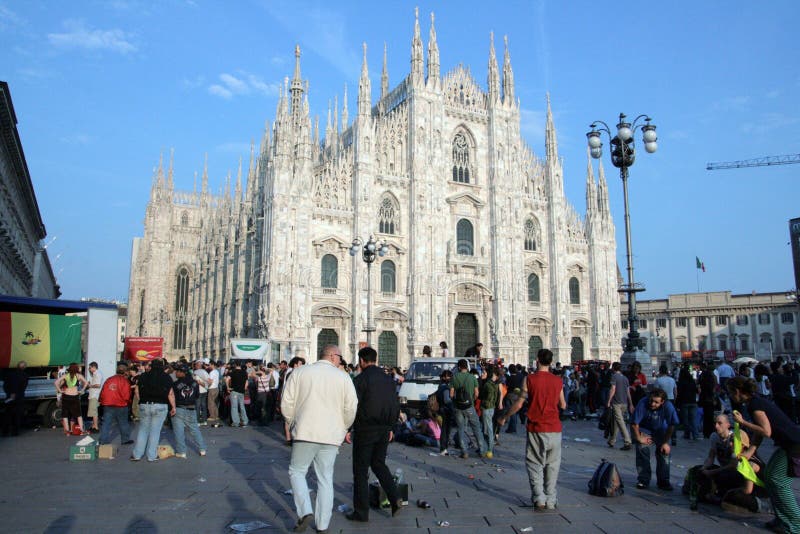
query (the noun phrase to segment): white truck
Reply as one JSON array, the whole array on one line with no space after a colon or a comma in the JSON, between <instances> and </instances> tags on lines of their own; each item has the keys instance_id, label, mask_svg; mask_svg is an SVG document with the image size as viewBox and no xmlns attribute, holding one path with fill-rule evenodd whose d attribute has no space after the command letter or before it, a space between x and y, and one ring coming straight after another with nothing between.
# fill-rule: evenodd
<instances>
[{"instance_id":1,"label":"white truck","mask_svg":"<svg viewBox=\"0 0 800 534\"><path fill-rule=\"evenodd\" d=\"M0 295L0 324L9 326L0 330L0 374L0 378L10 369L15 368L20 360L26 361L29 380L25 395L27 419L35 417L38 424L49 427L60 425L61 416L55 389L55 374L59 366L77 362L83 366L83 373L88 377L88 363L96 362L104 380L116 372L118 333L118 309L116 304L102 302L57 300ZM33 332L34 328L19 328L25 324L49 325L51 317L73 316L80 319L80 333L78 350L73 346L67 350L63 345L66 341L56 335L48 336L49 330L42 327L42 332ZM0 380L0 411L5 403L5 393ZM49 345L49 351L41 351L45 343Z\"/></svg>"},{"instance_id":2,"label":"white truck","mask_svg":"<svg viewBox=\"0 0 800 534\"><path fill-rule=\"evenodd\" d=\"M429 395L436 392L441 382L442 371L449 370L455 375L458 371L457 363L463 358L445 358L432 357L414 359L409 366L398 394L401 410L414 417L426 406ZM467 359L471 370L476 364L474 359Z\"/></svg>"}]
</instances>

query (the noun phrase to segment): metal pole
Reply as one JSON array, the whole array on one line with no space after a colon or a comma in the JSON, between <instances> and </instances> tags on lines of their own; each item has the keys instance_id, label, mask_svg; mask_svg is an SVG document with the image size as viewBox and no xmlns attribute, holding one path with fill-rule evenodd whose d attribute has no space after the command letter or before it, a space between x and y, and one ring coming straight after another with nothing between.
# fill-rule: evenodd
<instances>
[{"instance_id":1,"label":"metal pole","mask_svg":"<svg viewBox=\"0 0 800 534\"><path fill-rule=\"evenodd\" d=\"M372 314L372 303L371 280L371 268L372 262L367 262L367 324L365 329L366 333L366 341L368 346L372 346L372 331L374 330Z\"/></svg>"},{"instance_id":2,"label":"metal pole","mask_svg":"<svg viewBox=\"0 0 800 534\"><path fill-rule=\"evenodd\" d=\"M634 274L632 251L629 206L627 182L628 176L628 167L624 165L620 169L620 174L623 186L624 204L624 220L626 240L627 275L628 281L628 304L629 340L627 348L630 351L632 343L637 343L633 348L638 347L638 337L639 339L638 326L636 323L636 304Z\"/></svg>"}]
</instances>

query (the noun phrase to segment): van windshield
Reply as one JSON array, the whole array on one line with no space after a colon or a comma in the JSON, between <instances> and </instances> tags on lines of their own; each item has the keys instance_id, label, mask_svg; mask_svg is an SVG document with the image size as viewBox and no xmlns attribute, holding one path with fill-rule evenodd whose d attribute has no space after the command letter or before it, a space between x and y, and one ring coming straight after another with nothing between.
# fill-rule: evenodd
<instances>
[{"instance_id":1,"label":"van windshield","mask_svg":"<svg viewBox=\"0 0 800 534\"><path fill-rule=\"evenodd\" d=\"M456 365L452 363L430 361L418 362L412 363L405 376L405 380L410 381L418 381L439 380L441 373L446 370L450 370L456 373Z\"/></svg>"}]
</instances>

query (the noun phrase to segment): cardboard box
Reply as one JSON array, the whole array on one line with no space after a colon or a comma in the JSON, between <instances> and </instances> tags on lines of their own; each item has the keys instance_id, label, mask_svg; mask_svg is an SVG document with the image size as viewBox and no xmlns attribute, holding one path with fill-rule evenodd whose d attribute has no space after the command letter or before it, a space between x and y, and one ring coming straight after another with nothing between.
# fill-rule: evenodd
<instances>
[{"instance_id":1,"label":"cardboard box","mask_svg":"<svg viewBox=\"0 0 800 534\"><path fill-rule=\"evenodd\" d=\"M102 444L104 445L99 445L97 455L99 459L114 459L117 454L117 447L111 444Z\"/></svg>"},{"instance_id":2,"label":"cardboard box","mask_svg":"<svg viewBox=\"0 0 800 534\"><path fill-rule=\"evenodd\" d=\"M380 508L382 503L388 507L389 506L387 497L383 489L377 481L375 481L369 484L369 498L370 506L374 508ZM400 498L403 502L404 506L408 504L408 484L402 483L398 485L398 491Z\"/></svg>"},{"instance_id":3,"label":"cardboard box","mask_svg":"<svg viewBox=\"0 0 800 534\"><path fill-rule=\"evenodd\" d=\"M69 460L72 462L89 461L93 461L97 459L97 448L93 443L92 445L78 446L70 446L69 453Z\"/></svg>"}]
</instances>

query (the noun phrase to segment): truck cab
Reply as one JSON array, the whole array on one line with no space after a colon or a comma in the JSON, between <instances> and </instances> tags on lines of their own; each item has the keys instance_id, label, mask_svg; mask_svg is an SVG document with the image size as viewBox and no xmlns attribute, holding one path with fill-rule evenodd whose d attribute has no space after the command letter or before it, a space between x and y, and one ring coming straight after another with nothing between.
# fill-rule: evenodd
<instances>
[{"instance_id":1,"label":"truck cab","mask_svg":"<svg viewBox=\"0 0 800 534\"><path fill-rule=\"evenodd\" d=\"M440 376L444 370L451 370L455 375L458 371L457 363L463 358L431 358L414 359L409 366L398 394L401 410L412 416L416 416L423 408L427 407L428 396L436 392L441 382ZM475 367L475 359L468 359L471 369Z\"/></svg>"}]
</instances>

